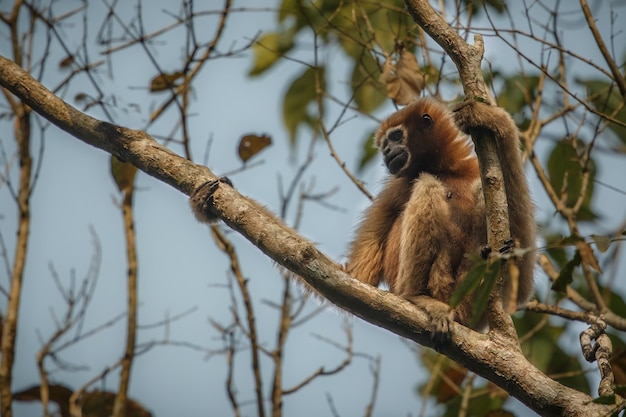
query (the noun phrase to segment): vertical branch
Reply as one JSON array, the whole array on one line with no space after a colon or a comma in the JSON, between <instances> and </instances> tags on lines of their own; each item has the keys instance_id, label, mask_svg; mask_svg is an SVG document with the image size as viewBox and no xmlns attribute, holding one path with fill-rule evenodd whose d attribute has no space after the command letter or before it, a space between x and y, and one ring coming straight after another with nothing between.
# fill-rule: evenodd
<instances>
[{"instance_id":1,"label":"vertical branch","mask_svg":"<svg viewBox=\"0 0 626 417\"><path fill-rule=\"evenodd\" d=\"M214 239L220 249L227 254L230 259L231 265L231 271L235 277L237 283L243 299L248 329L246 333L250 343L252 365L252 369L255 383L255 391L257 406L257 416L262 417L266 416L263 402L263 385L261 375L261 371L259 354L260 348L258 340L255 315L252 303L252 299L248 290L247 281L244 277L239 265L238 257L232 244L220 230L216 225L211 225L211 232ZM229 351L229 355L234 355L234 352ZM231 402L235 398L231 396ZM231 371L229 366L229 372Z\"/></svg>"},{"instance_id":2,"label":"vertical branch","mask_svg":"<svg viewBox=\"0 0 626 417\"><path fill-rule=\"evenodd\" d=\"M40 399L45 417L50 417L49 407L50 395L50 389L48 377L48 374L45 368L45 359L49 354L55 342L71 328L72 324L72 319L75 303L70 299L68 303L68 310L67 310L63 326L58 329L37 354L37 364L41 380L40 391Z\"/></svg>"},{"instance_id":3,"label":"vertical branch","mask_svg":"<svg viewBox=\"0 0 626 417\"><path fill-rule=\"evenodd\" d=\"M31 121L30 117L31 109L23 103L14 101L8 92L2 89L15 116L14 133L18 148L19 164L19 183L16 198L18 209L18 223L16 243L7 307L0 337L0 351L1 355L0 368L0 415L7 417L12 417L12 401L11 388L19 308L28 243L30 224L30 204L32 160L30 152ZM23 57L17 23L22 2L16 1L9 17L2 20L9 26L11 37L14 62L20 67L23 62Z\"/></svg>"},{"instance_id":4,"label":"vertical branch","mask_svg":"<svg viewBox=\"0 0 626 417\"><path fill-rule=\"evenodd\" d=\"M370 417L372 416L380 382L380 378L381 358L377 356L374 361L373 365L371 365L371 372L373 377L372 392L371 390L370 400L365 409L364 417Z\"/></svg>"},{"instance_id":5,"label":"vertical branch","mask_svg":"<svg viewBox=\"0 0 626 417\"><path fill-rule=\"evenodd\" d=\"M127 274L128 308L127 328L126 345L123 358L121 360L120 385L115 400L113 410L113 417L124 417L126 414L127 395L130 379L131 370L135 352L137 323L137 273L138 267L136 249L136 243L132 207L133 188L131 184L124 192L124 198L122 204L122 209L124 224L127 250L128 270Z\"/></svg>"},{"instance_id":6,"label":"vertical branch","mask_svg":"<svg viewBox=\"0 0 626 417\"><path fill-rule=\"evenodd\" d=\"M467 377L467 382L463 391L460 409L459 412L458 417L467 417L469 410L469 402L471 398L471 394L473 393L473 381L476 375L472 374Z\"/></svg>"},{"instance_id":7,"label":"vertical branch","mask_svg":"<svg viewBox=\"0 0 626 417\"><path fill-rule=\"evenodd\" d=\"M227 344L227 359L228 369L227 378L225 382L227 394L232 407L234 416L237 417L241 417L241 415L234 385L234 380L233 376L235 367L234 363L235 353L236 353L234 335L233 331L229 330L223 334Z\"/></svg>"},{"instance_id":8,"label":"vertical branch","mask_svg":"<svg viewBox=\"0 0 626 417\"><path fill-rule=\"evenodd\" d=\"M284 286L283 298L281 304L279 329L276 347L272 353L272 357L275 367L271 393L272 417L282 417L283 395L282 383L283 361L283 354L286 341L292 321L291 310L292 301L291 286L291 282L288 276L284 276Z\"/></svg>"},{"instance_id":9,"label":"vertical branch","mask_svg":"<svg viewBox=\"0 0 626 417\"><path fill-rule=\"evenodd\" d=\"M15 103L13 109L16 117L14 134L18 147L20 172L19 177L19 186L16 198L18 209L18 223L16 244L7 309L5 313L5 321L2 328L0 374L0 414L5 417L12 417L11 383L14 360L19 307L29 238L30 222L30 204L32 160L30 153L30 134L31 121L30 117L31 111L29 107L22 103Z\"/></svg>"}]
</instances>

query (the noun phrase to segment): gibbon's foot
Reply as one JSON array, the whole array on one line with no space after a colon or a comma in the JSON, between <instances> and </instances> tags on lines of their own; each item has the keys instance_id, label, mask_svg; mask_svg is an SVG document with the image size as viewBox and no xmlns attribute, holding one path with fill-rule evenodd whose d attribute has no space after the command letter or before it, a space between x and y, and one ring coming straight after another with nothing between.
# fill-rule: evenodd
<instances>
[{"instance_id":1,"label":"gibbon's foot","mask_svg":"<svg viewBox=\"0 0 626 417\"><path fill-rule=\"evenodd\" d=\"M427 314L429 317L432 328L431 339L434 343L435 347L448 343L451 339L451 327L456 315L454 310L449 305L429 296L421 295L419 296L410 296L406 298L413 303Z\"/></svg>"},{"instance_id":2,"label":"gibbon's foot","mask_svg":"<svg viewBox=\"0 0 626 417\"><path fill-rule=\"evenodd\" d=\"M499 249L499 253L502 254L510 253L516 246L514 239L509 238L505 241L503 246Z\"/></svg>"},{"instance_id":3,"label":"gibbon's foot","mask_svg":"<svg viewBox=\"0 0 626 417\"><path fill-rule=\"evenodd\" d=\"M505 241L503 246L497 251L501 254L509 253L517 246L514 240L509 238ZM482 259L487 260L492 251L491 246L485 244L480 251L480 255Z\"/></svg>"},{"instance_id":4,"label":"gibbon's foot","mask_svg":"<svg viewBox=\"0 0 626 417\"><path fill-rule=\"evenodd\" d=\"M220 219L213 210L214 201L213 196L215 192L222 183L232 187L232 183L228 177L221 177L216 180L208 181L197 188L190 197L190 205L196 217L200 222L207 223L212 223Z\"/></svg>"},{"instance_id":5,"label":"gibbon's foot","mask_svg":"<svg viewBox=\"0 0 626 417\"><path fill-rule=\"evenodd\" d=\"M433 326L433 331L430 338L433 340L435 347L441 346L447 343L451 340L451 326L454 321L455 314L453 309L449 309L446 311L430 311L428 312L431 317L431 319Z\"/></svg>"}]
</instances>

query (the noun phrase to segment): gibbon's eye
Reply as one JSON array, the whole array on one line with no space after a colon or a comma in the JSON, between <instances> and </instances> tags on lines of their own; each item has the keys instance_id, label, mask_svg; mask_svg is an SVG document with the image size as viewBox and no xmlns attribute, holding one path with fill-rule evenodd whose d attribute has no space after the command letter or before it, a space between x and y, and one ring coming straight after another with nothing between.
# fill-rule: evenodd
<instances>
[{"instance_id":1,"label":"gibbon's eye","mask_svg":"<svg viewBox=\"0 0 626 417\"><path fill-rule=\"evenodd\" d=\"M390 132L389 132L388 136L387 136L390 141L395 142L400 142L402 139L404 135L403 131L400 129L396 129Z\"/></svg>"},{"instance_id":2,"label":"gibbon's eye","mask_svg":"<svg viewBox=\"0 0 626 417\"><path fill-rule=\"evenodd\" d=\"M432 118L429 114L425 113L423 113L419 122L420 127L423 129L431 129L434 124L434 122Z\"/></svg>"}]
</instances>

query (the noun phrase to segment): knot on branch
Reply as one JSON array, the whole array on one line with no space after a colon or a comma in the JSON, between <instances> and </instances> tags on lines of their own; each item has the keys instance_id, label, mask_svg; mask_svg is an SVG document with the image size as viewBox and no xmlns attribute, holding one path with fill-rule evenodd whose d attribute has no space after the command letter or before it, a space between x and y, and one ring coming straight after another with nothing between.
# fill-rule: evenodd
<instances>
[{"instance_id":1,"label":"knot on branch","mask_svg":"<svg viewBox=\"0 0 626 417\"><path fill-rule=\"evenodd\" d=\"M601 376L601 380L598 389L598 394L602 397L614 397L614 375L609 361L612 351L612 344L609 337L605 332L607 325L603 316L601 315L584 331L580 335L580 341L583 355L588 362L592 363L596 360Z\"/></svg>"}]
</instances>

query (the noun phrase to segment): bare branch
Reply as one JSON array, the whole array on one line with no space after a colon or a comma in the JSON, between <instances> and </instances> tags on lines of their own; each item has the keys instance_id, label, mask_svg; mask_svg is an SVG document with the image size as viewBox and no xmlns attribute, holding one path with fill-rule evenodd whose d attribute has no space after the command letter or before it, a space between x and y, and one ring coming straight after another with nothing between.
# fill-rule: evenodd
<instances>
[{"instance_id":1,"label":"bare branch","mask_svg":"<svg viewBox=\"0 0 626 417\"><path fill-rule=\"evenodd\" d=\"M135 353L137 333L138 285L138 262L136 248L135 230L133 216L133 203L134 185L130 184L128 188L124 190L124 195L121 209L123 217L126 242L127 258L128 265L127 272L127 297L128 307L127 326L126 343L123 356L121 360L120 384L115 399L112 417L125 417L126 411L132 366Z\"/></svg>"},{"instance_id":2,"label":"bare branch","mask_svg":"<svg viewBox=\"0 0 626 417\"><path fill-rule=\"evenodd\" d=\"M626 100L626 80L622 74L622 72L609 52L596 25L595 20L587 3L587 0L580 0L581 7L589 28L593 35L594 39L611 71L614 80L619 88L621 96Z\"/></svg>"},{"instance_id":3,"label":"bare branch","mask_svg":"<svg viewBox=\"0 0 626 417\"><path fill-rule=\"evenodd\" d=\"M260 348L257 333L256 319L250 294L247 285L247 280L244 276L240 268L237 254L233 245L219 229L217 225L211 225L211 233L217 245L230 259L231 271L233 273L243 299L247 323L247 328L246 335L250 342L250 350L252 365L252 372L254 377L257 408L257 415L261 417L265 416L265 410L263 400L263 388L259 355Z\"/></svg>"},{"instance_id":4,"label":"bare branch","mask_svg":"<svg viewBox=\"0 0 626 417\"><path fill-rule=\"evenodd\" d=\"M15 128L15 138L17 142L19 162L19 183L17 193L17 206L18 212L16 246L10 280L9 294L0 341L0 414L6 417L12 417L12 401L11 388L15 351L16 335L18 324L18 318L26 260L27 248L29 243L30 219L30 203L31 189L32 159L30 152L31 140L31 109L22 102L14 104L14 110L16 115ZM15 7L19 8L21 4L17 1Z\"/></svg>"}]
</instances>

